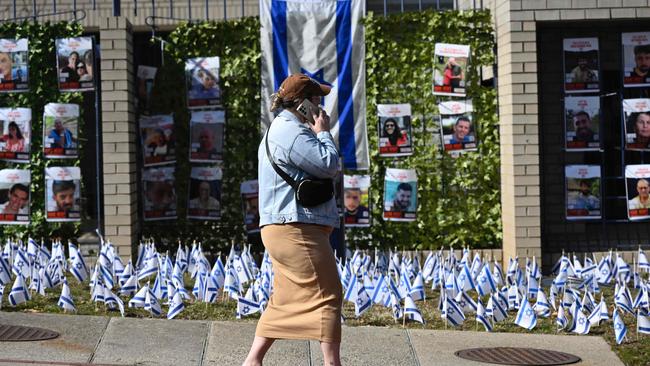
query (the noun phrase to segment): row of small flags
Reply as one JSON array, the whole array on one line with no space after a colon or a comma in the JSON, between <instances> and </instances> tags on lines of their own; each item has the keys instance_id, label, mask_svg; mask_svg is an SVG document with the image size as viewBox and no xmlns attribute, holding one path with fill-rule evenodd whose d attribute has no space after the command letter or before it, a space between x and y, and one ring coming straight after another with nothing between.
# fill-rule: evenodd
<instances>
[{"instance_id":1,"label":"row of small flags","mask_svg":"<svg viewBox=\"0 0 650 366\"><path fill-rule=\"evenodd\" d=\"M460 260L453 251L430 251L421 267L418 255L413 256L375 251L374 257L358 250L346 261L336 260L345 300L354 303L356 318L375 306L391 308L394 318L425 323L416 303L427 299L425 288L440 292L438 307L442 318L448 325L459 326L465 322L467 314L475 314L476 322L491 332L496 323L506 320L509 312L516 312L513 323L530 330L536 327L538 317L548 318L555 313L557 329L587 335L592 328L612 319L618 344L624 340L627 330L620 314L629 313L637 318L637 333L650 334L650 306L648 276L650 264L640 247L631 266L617 253L610 252L597 261L595 257L573 258L563 254L552 270L554 277L547 291L541 287L542 273L534 257L521 266L518 258L511 259L505 272L497 261L484 259L477 253L472 257L470 249L464 249ZM259 268L246 245L240 252L232 246L224 264L219 255L212 265L204 254L200 244L194 243L190 247L179 245L173 260L171 254L158 252L154 243L140 244L135 265L130 261L124 265L111 242L103 242L94 268L90 270L75 245L68 242L68 258L60 241L53 242L51 250L30 238L26 246L21 242L7 241L0 257L0 294L4 294L4 287L15 277L8 299L13 306L29 301L33 291L45 296L45 290L62 286L58 305L66 311L76 311L68 284L66 273L81 283L89 279L91 301L104 303L108 309L117 309L124 315L124 302L120 296L129 297L128 306L146 310L153 316L162 316L162 302L169 306L166 317L172 319L184 310L184 301L215 303L220 293L237 301L236 318L264 311L273 290L273 270L269 255L265 252ZM615 285L613 310L611 314L599 286ZM183 277L187 273L194 282L191 292L186 289ZM629 285L637 292L633 299Z\"/></svg>"}]
</instances>

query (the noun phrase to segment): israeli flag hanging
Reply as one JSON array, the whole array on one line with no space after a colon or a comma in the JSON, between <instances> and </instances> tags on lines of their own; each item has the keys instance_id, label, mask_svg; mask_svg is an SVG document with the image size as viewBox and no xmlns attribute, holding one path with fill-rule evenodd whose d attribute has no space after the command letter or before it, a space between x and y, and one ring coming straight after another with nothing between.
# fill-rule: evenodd
<instances>
[{"instance_id":1,"label":"israeli flag hanging","mask_svg":"<svg viewBox=\"0 0 650 366\"><path fill-rule=\"evenodd\" d=\"M364 33L361 20L365 12L365 0L260 0L262 64L261 111L263 131L275 117L270 110L272 93L276 92L284 79L293 73L304 73L321 83L332 86L330 94L321 101L333 124L331 131L342 155L345 169L367 170L369 166L366 121L365 68L365 52Z\"/></svg>"}]
</instances>

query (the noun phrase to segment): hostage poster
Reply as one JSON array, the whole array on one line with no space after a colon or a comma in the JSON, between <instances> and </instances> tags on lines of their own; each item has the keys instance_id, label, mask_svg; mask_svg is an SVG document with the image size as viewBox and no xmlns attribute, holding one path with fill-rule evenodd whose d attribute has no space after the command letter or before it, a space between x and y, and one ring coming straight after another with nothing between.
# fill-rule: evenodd
<instances>
[{"instance_id":1,"label":"hostage poster","mask_svg":"<svg viewBox=\"0 0 650 366\"><path fill-rule=\"evenodd\" d=\"M155 115L151 116L140 116L140 135L142 143L144 166L153 166L170 164L176 162L174 126L173 115Z\"/></svg>"},{"instance_id":2,"label":"hostage poster","mask_svg":"<svg viewBox=\"0 0 650 366\"><path fill-rule=\"evenodd\" d=\"M80 168L76 167L47 167L45 172L46 188L46 220L50 222L61 222L80 221L81 217L81 197L80 186L81 175Z\"/></svg>"},{"instance_id":3,"label":"hostage poster","mask_svg":"<svg viewBox=\"0 0 650 366\"><path fill-rule=\"evenodd\" d=\"M470 46L463 45L436 43L434 53L434 67L433 90L433 95L441 95L462 97L466 97L466 73L468 69L468 63L470 51Z\"/></svg>"},{"instance_id":4,"label":"hostage poster","mask_svg":"<svg viewBox=\"0 0 650 366\"><path fill-rule=\"evenodd\" d=\"M31 145L31 109L27 108L0 108L0 128L2 135L0 138L0 160L22 163L29 162L30 156L29 156Z\"/></svg>"},{"instance_id":5,"label":"hostage poster","mask_svg":"<svg viewBox=\"0 0 650 366\"><path fill-rule=\"evenodd\" d=\"M417 203L417 175L415 170L409 169L401 169L387 168L385 176L384 193L384 202L383 219L390 221L415 221L416 217Z\"/></svg>"},{"instance_id":6,"label":"hostage poster","mask_svg":"<svg viewBox=\"0 0 650 366\"><path fill-rule=\"evenodd\" d=\"M85 91L94 89L93 39L90 37L78 37L76 38L70 38L56 39L57 68L59 84L60 91Z\"/></svg>"},{"instance_id":7,"label":"hostage poster","mask_svg":"<svg viewBox=\"0 0 650 366\"><path fill-rule=\"evenodd\" d=\"M567 96L565 100L565 146L567 151L592 151L599 150L601 145L600 140L600 98L597 96Z\"/></svg>"},{"instance_id":8,"label":"hostage poster","mask_svg":"<svg viewBox=\"0 0 650 366\"><path fill-rule=\"evenodd\" d=\"M217 110L213 111L194 111L191 113L190 126L190 162L209 163L215 163L223 160L225 114L225 110Z\"/></svg>"},{"instance_id":9,"label":"hostage poster","mask_svg":"<svg viewBox=\"0 0 650 366\"><path fill-rule=\"evenodd\" d=\"M143 216L145 221L153 221L171 219L177 219L177 203L175 185L174 167L162 167L158 168L145 168L143 171L144 207L143 205L144 212Z\"/></svg>"},{"instance_id":10,"label":"hostage poster","mask_svg":"<svg viewBox=\"0 0 650 366\"><path fill-rule=\"evenodd\" d=\"M379 120L379 152L380 156L407 156L413 154L411 123L411 108L410 104L377 104Z\"/></svg>"},{"instance_id":11,"label":"hostage poster","mask_svg":"<svg viewBox=\"0 0 650 366\"><path fill-rule=\"evenodd\" d=\"M29 170L8 169L0 170L0 224L29 224L30 220L30 191L31 175Z\"/></svg>"},{"instance_id":12,"label":"hostage poster","mask_svg":"<svg viewBox=\"0 0 650 366\"><path fill-rule=\"evenodd\" d=\"M601 219L601 171L600 166L594 165L567 165L565 169L566 207L566 220L589 219Z\"/></svg>"},{"instance_id":13,"label":"hostage poster","mask_svg":"<svg viewBox=\"0 0 650 366\"><path fill-rule=\"evenodd\" d=\"M220 168L204 167L192 167L191 171L189 195L188 208L188 218L192 219L209 220L219 220L221 216L221 194L222 172Z\"/></svg>"},{"instance_id":14,"label":"hostage poster","mask_svg":"<svg viewBox=\"0 0 650 366\"><path fill-rule=\"evenodd\" d=\"M565 93L599 92L599 49L598 38L568 38L563 40L564 56L564 73L565 77L564 84Z\"/></svg>"},{"instance_id":15,"label":"hostage poster","mask_svg":"<svg viewBox=\"0 0 650 366\"><path fill-rule=\"evenodd\" d=\"M5 92L24 92L29 90L29 73L28 60L29 56L28 39L24 38L22 39L0 39L0 93Z\"/></svg>"},{"instance_id":16,"label":"hostage poster","mask_svg":"<svg viewBox=\"0 0 650 366\"><path fill-rule=\"evenodd\" d=\"M188 59L185 64L185 68L187 89L187 102L188 108L204 108L221 104L221 89L219 85L219 80L220 62L219 57L201 57L197 58Z\"/></svg>"},{"instance_id":17,"label":"hostage poster","mask_svg":"<svg viewBox=\"0 0 650 366\"><path fill-rule=\"evenodd\" d=\"M48 103L44 108L43 133L43 147L45 158L70 159L74 159L78 157L78 137L79 119L80 113L78 104L70 104Z\"/></svg>"},{"instance_id":18,"label":"hostage poster","mask_svg":"<svg viewBox=\"0 0 650 366\"><path fill-rule=\"evenodd\" d=\"M260 217L259 214L259 186L257 180L250 180L241 183L240 187L244 216L244 221L246 232L249 234L257 233L260 231L259 224Z\"/></svg>"},{"instance_id":19,"label":"hostage poster","mask_svg":"<svg viewBox=\"0 0 650 366\"><path fill-rule=\"evenodd\" d=\"M344 175L343 189L344 203L344 213L345 227L369 227L371 223L369 206L370 202L369 199L370 175Z\"/></svg>"}]
</instances>

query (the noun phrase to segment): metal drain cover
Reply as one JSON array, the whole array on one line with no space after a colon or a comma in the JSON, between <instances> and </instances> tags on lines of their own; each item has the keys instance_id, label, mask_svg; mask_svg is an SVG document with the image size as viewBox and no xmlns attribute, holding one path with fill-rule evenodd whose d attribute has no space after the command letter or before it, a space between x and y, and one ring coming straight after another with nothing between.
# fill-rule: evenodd
<instances>
[{"instance_id":1,"label":"metal drain cover","mask_svg":"<svg viewBox=\"0 0 650 366\"><path fill-rule=\"evenodd\" d=\"M22 341L33 341L46 340L58 337L59 333L49 330L40 328L32 327L8 325L0 324L0 341L13 341L17 342Z\"/></svg>"},{"instance_id":2,"label":"metal drain cover","mask_svg":"<svg viewBox=\"0 0 650 366\"><path fill-rule=\"evenodd\" d=\"M581 359L574 355L556 351L530 348L506 347L493 347L489 348L476 348L457 351L455 355L461 358L480 362L507 365L565 365L579 362Z\"/></svg>"}]
</instances>

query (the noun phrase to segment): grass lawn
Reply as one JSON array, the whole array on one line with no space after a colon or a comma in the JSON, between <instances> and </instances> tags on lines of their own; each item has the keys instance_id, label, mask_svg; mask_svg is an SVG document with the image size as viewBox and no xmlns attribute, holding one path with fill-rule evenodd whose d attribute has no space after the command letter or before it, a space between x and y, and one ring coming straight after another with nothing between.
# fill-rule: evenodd
<instances>
[{"instance_id":1,"label":"grass lawn","mask_svg":"<svg viewBox=\"0 0 650 366\"><path fill-rule=\"evenodd\" d=\"M636 317L626 314L623 318L628 329L627 341L620 345L616 345L613 327L611 320L591 329L590 335L602 336L611 346L613 350L626 365L650 365L650 335L636 335ZM184 310L175 319L210 320L228 320L235 321L236 300L219 298L218 302L211 304L186 302ZM373 306L357 320L354 316L354 304L346 303L343 311L347 326L360 326L367 325L385 327L403 327L402 322L394 320L390 309L379 306ZM1 311L60 313L64 312L57 305L60 289L47 290L46 296L36 295L26 304L13 307L6 301L11 286L7 286L4 293ZM107 311L104 305L91 302L88 283L79 284L72 279L69 284L78 315L93 315L120 316L119 311ZM416 322L407 322L405 327L416 329L446 329L437 307L438 301L438 292L427 291L427 300L416 302L427 324L423 325ZM529 331L514 324L515 312L510 312L507 320L495 324L494 332L529 333ZM545 334L556 334L555 312L550 319L538 317L537 325L533 332ZM473 315L469 313L465 322L457 330L485 331L482 326L477 324ZM150 317L149 313L141 309L125 308L125 316L139 318ZM610 308L610 316L613 309L613 288L603 287L605 298ZM259 313L237 321L254 322L259 318ZM163 314L166 314L167 307L163 305ZM126 307L129 299L123 298ZM564 331L559 334L573 334ZM453 329L449 325L447 329ZM188 278L187 284L191 283Z\"/></svg>"}]
</instances>

